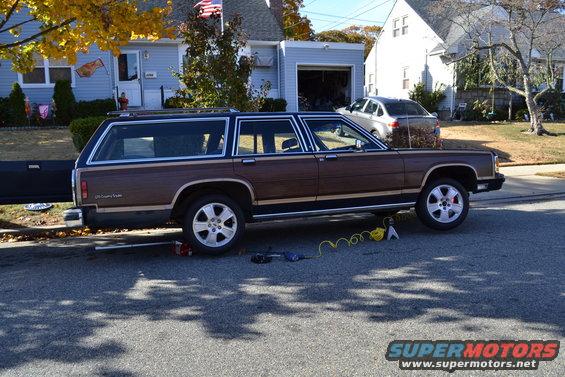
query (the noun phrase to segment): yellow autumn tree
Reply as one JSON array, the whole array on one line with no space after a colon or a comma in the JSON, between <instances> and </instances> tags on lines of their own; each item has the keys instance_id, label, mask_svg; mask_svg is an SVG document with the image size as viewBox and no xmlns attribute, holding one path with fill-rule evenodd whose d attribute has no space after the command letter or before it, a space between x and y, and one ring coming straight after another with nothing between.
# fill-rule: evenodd
<instances>
[{"instance_id":1,"label":"yellow autumn tree","mask_svg":"<svg viewBox=\"0 0 565 377\"><path fill-rule=\"evenodd\" d=\"M67 59L71 65L76 62L76 53L87 52L91 45L96 44L100 49L112 51L115 55L119 54L119 48L134 39L146 39L153 40L165 37L173 37L173 29L166 23L166 17L171 10L171 0L161 0L161 7L153 7L145 0L0 0L0 58L12 61L14 70L25 72L32 70L34 53L46 58Z\"/></svg>"}]
</instances>

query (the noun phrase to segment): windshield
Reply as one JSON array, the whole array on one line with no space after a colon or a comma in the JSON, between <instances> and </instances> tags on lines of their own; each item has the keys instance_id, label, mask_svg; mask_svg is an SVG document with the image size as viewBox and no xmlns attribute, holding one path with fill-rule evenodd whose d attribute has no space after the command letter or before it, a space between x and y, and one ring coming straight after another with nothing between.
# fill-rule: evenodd
<instances>
[{"instance_id":1,"label":"windshield","mask_svg":"<svg viewBox=\"0 0 565 377\"><path fill-rule=\"evenodd\" d=\"M399 102L387 103L385 105L387 111L390 116L403 116L407 115L426 116L428 115L427 111L416 102L400 101Z\"/></svg>"}]
</instances>

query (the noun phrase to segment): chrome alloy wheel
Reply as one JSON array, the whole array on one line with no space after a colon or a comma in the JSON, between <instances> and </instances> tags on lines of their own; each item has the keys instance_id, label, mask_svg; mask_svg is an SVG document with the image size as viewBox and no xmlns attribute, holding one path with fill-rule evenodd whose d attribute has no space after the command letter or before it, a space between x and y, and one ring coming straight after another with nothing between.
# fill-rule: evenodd
<instances>
[{"instance_id":1,"label":"chrome alloy wheel","mask_svg":"<svg viewBox=\"0 0 565 377\"><path fill-rule=\"evenodd\" d=\"M194 217L192 227L194 234L199 242L208 247L220 247L230 242L236 234L237 228L237 219L233 210L226 205L221 203L208 203L197 211Z\"/></svg>"},{"instance_id":2,"label":"chrome alloy wheel","mask_svg":"<svg viewBox=\"0 0 565 377\"><path fill-rule=\"evenodd\" d=\"M458 219L463 211L464 201L461 193L457 189L450 185L446 184L441 184L434 188L428 195L426 203L428 212L432 218L441 223L450 223Z\"/></svg>"}]
</instances>

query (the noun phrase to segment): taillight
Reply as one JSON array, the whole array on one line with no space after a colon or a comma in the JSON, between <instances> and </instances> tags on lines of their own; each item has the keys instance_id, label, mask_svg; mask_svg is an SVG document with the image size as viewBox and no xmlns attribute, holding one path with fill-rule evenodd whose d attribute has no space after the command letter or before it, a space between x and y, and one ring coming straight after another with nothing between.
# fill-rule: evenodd
<instances>
[{"instance_id":1,"label":"taillight","mask_svg":"<svg viewBox=\"0 0 565 377\"><path fill-rule=\"evenodd\" d=\"M82 199L88 199L88 189L87 182L84 180L82 180L81 183L81 195Z\"/></svg>"},{"instance_id":2,"label":"taillight","mask_svg":"<svg viewBox=\"0 0 565 377\"><path fill-rule=\"evenodd\" d=\"M398 128L399 126L399 122L395 120L395 121L389 123L388 126L392 128Z\"/></svg>"}]
</instances>

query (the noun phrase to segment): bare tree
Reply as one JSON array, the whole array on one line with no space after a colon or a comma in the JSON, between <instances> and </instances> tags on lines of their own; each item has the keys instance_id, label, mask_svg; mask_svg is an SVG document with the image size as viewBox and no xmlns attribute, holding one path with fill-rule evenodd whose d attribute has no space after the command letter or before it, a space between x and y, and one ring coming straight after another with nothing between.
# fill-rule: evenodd
<instances>
[{"instance_id":1,"label":"bare tree","mask_svg":"<svg viewBox=\"0 0 565 377\"><path fill-rule=\"evenodd\" d=\"M446 43L452 45L457 43L459 53L451 58L455 62L471 54L487 53L491 74L496 82L516 94L524 97L530 116L530 133L537 135L551 134L543 126L538 101L545 92L556 87L554 56L565 48L565 0L437 0L431 7L432 12L439 17L447 18L452 24Z\"/></svg>"}]
</instances>

